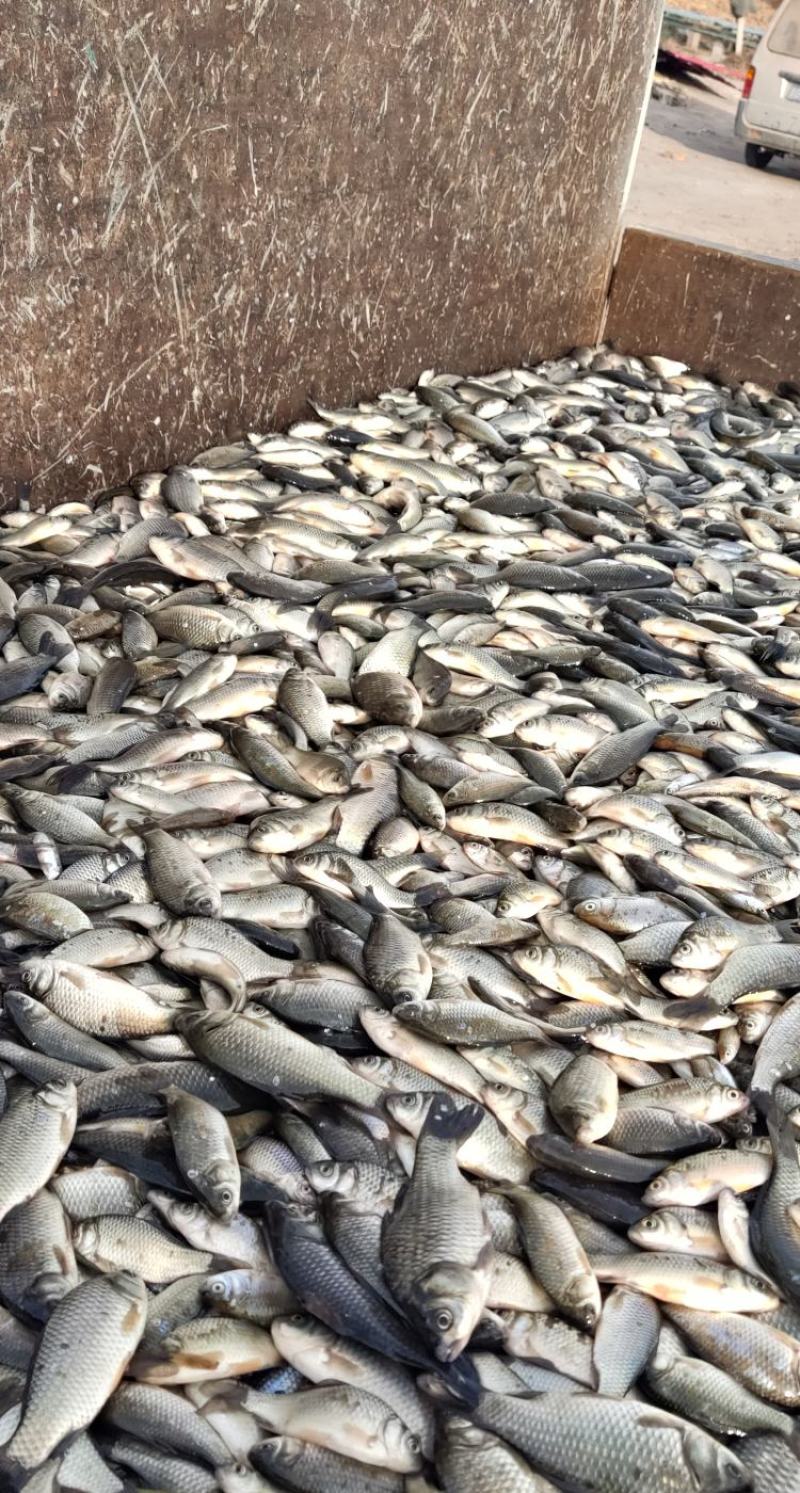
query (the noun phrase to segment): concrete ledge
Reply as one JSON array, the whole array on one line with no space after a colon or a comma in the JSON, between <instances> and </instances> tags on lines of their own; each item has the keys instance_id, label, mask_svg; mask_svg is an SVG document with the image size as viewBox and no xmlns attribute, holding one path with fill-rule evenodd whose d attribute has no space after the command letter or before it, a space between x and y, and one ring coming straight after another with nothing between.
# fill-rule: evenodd
<instances>
[{"instance_id":1,"label":"concrete ledge","mask_svg":"<svg viewBox=\"0 0 800 1493\"><path fill-rule=\"evenodd\" d=\"M770 387L785 379L800 384L800 267L779 260L738 254L711 244L675 238L636 228L625 229L612 279L604 335L625 351L643 354L655 352L678 358L724 381L740 382L750 379Z\"/></svg>"}]
</instances>

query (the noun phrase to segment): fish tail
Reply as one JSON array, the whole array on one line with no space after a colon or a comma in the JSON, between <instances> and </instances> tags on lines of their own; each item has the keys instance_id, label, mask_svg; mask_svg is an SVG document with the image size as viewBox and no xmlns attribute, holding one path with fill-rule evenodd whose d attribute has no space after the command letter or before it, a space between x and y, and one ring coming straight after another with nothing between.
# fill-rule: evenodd
<instances>
[{"instance_id":1,"label":"fish tail","mask_svg":"<svg viewBox=\"0 0 800 1493\"><path fill-rule=\"evenodd\" d=\"M482 1107L475 1103L467 1103L459 1107L449 1095L436 1095L431 1105L424 1127L424 1133L442 1141L464 1140L474 1132L483 1117Z\"/></svg>"}]
</instances>

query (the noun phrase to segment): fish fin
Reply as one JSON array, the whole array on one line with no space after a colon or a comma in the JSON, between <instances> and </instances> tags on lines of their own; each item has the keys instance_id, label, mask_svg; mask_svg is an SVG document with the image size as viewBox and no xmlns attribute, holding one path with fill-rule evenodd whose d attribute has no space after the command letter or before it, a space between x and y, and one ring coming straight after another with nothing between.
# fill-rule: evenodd
<instances>
[{"instance_id":1,"label":"fish fin","mask_svg":"<svg viewBox=\"0 0 800 1493\"><path fill-rule=\"evenodd\" d=\"M225 919L247 938L277 957L295 961L301 956L296 943L275 930L265 927L250 920L229 917Z\"/></svg>"},{"instance_id":2,"label":"fish fin","mask_svg":"<svg viewBox=\"0 0 800 1493\"><path fill-rule=\"evenodd\" d=\"M57 791L69 793L75 788L79 786L94 769L94 765L88 761L80 764L64 766L56 769L53 775L52 782Z\"/></svg>"},{"instance_id":3,"label":"fish fin","mask_svg":"<svg viewBox=\"0 0 800 1493\"><path fill-rule=\"evenodd\" d=\"M780 1159L791 1162L795 1167L797 1163L797 1133L794 1126L790 1123L789 1115L781 1113L771 1098L766 1113L766 1123L773 1149L776 1162ZM798 1095L798 1105L800 1108L800 1095Z\"/></svg>"},{"instance_id":4,"label":"fish fin","mask_svg":"<svg viewBox=\"0 0 800 1493\"><path fill-rule=\"evenodd\" d=\"M207 1368L213 1370L219 1367L218 1357L214 1353L206 1354L195 1352L184 1352L178 1354L173 1362L179 1366L190 1368Z\"/></svg>"},{"instance_id":5,"label":"fish fin","mask_svg":"<svg viewBox=\"0 0 800 1493\"><path fill-rule=\"evenodd\" d=\"M421 1133L421 1138L426 1135L443 1141L462 1140L471 1135L484 1117L485 1112L480 1104L468 1102L459 1107L450 1096L435 1094Z\"/></svg>"},{"instance_id":6,"label":"fish fin","mask_svg":"<svg viewBox=\"0 0 800 1493\"><path fill-rule=\"evenodd\" d=\"M663 1015L669 1020L677 1020L683 1017L701 1016L718 1014L722 1008L702 995L669 1002L664 1008Z\"/></svg>"},{"instance_id":7,"label":"fish fin","mask_svg":"<svg viewBox=\"0 0 800 1493\"><path fill-rule=\"evenodd\" d=\"M372 915L384 915L389 909L383 904L379 900L370 890L367 889L358 897L359 905L362 909ZM309 882L309 888L313 889L313 884Z\"/></svg>"},{"instance_id":8,"label":"fish fin","mask_svg":"<svg viewBox=\"0 0 800 1493\"><path fill-rule=\"evenodd\" d=\"M415 894L415 903L418 908L423 908L430 905L434 902L450 896L449 889L439 883L419 889Z\"/></svg>"},{"instance_id":9,"label":"fish fin","mask_svg":"<svg viewBox=\"0 0 800 1493\"><path fill-rule=\"evenodd\" d=\"M22 1467L16 1460L12 1459L5 1450L0 1450L0 1487L7 1493L22 1493L29 1482L31 1475L31 1469Z\"/></svg>"},{"instance_id":10,"label":"fish fin","mask_svg":"<svg viewBox=\"0 0 800 1493\"><path fill-rule=\"evenodd\" d=\"M436 1377L441 1382L447 1392L469 1408L475 1408L481 1395L482 1388L477 1370L466 1354L462 1354L459 1358L448 1364L439 1365Z\"/></svg>"}]
</instances>

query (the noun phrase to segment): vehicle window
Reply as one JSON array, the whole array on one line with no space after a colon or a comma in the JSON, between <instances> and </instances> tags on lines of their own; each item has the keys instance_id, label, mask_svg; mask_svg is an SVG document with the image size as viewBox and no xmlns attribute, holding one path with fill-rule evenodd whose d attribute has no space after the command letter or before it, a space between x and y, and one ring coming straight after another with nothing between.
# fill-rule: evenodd
<instances>
[{"instance_id":1,"label":"vehicle window","mask_svg":"<svg viewBox=\"0 0 800 1493\"><path fill-rule=\"evenodd\" d=\"M786 56L800 59L800 0L793 0L779 18L768 38L767 45L769 51Z\"/></svg>"}]
</instances>

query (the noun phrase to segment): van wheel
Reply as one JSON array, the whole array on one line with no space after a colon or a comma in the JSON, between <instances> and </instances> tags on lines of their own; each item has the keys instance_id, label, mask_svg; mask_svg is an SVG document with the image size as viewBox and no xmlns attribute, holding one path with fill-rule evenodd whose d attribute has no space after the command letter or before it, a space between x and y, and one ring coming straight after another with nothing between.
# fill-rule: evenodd
<instances>
[{"instance_id":1,"label":"van wheel","mask_svg":"<svg viewBox=\"0 0 800 1493\"><path fill-rule=\"evenodd\" d=\"M765 170L768 166L773 157L774 152L762 146L752 143L748 143L745 147L745 161L748 166L761 170Z\"/></svg>"}]
</instances>

